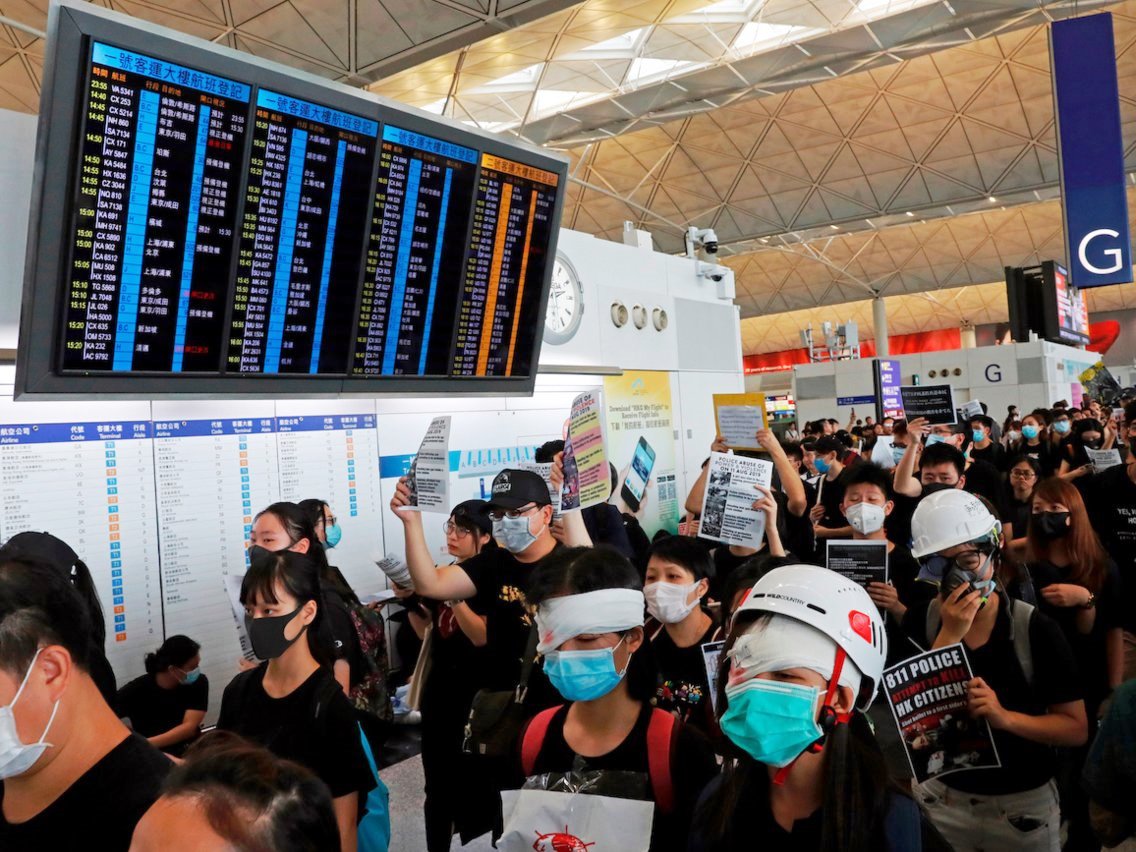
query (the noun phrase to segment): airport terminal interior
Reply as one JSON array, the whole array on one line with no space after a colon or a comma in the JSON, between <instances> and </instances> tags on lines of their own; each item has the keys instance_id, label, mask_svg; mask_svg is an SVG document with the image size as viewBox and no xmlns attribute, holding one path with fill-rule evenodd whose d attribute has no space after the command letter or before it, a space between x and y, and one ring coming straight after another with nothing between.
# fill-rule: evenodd
<instances>
[{"instance_id":1,"label":"airport terminal interior","mask_svg":"<svg viewBox=\"0 0 1136 852\"><path fill-rule=\"evenodd\" d=\"M1136 852L1136 292L1129 207L1136 202L1136 0L0 0L0 851L115 852L777 852Z\"/></svg>"}]
</instances>

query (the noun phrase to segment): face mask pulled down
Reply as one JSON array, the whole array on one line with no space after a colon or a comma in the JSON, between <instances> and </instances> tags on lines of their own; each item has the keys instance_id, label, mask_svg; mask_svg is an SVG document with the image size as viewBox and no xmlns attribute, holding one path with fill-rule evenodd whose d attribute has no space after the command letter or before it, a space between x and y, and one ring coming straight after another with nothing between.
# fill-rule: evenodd
<instances>
[{"instance_id":1,"label":"face mask pulled down","mask_svg":"<svg viewBox=\"0 0 1136 852\"><path fill-rule=\"evenodd\" d=\"M60 701L56 701L53 707L52 713L42 734L36 743L26 744L20 740L13 709L27 685L41 650L37 649L36 653L11 703L0 708L0 779L10 778L23 774L33 766L51 744L45 741L58 710Z\"/></svg>"}]
</instances>

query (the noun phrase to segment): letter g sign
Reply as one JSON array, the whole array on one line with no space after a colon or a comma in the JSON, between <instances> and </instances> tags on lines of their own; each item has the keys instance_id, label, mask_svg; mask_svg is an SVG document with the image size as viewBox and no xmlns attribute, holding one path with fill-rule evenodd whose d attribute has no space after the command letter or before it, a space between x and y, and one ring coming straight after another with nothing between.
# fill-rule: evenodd
<instances>
[{"instance_id":1,"label":"letter g sign","mask_svg":"<svg viewBox=\"0 0 1136 852\"><path fill-rule=\"evenodd\" d=\"M1078 247L1078 258L1085 269L1094 274L1109 274L1119 271L1122 267L1123 251L1119 248L1106 249L1102 253L1106 258L1110 258L1115 262L1107 268L1094 266L1087 257L1087 253L1090 242L1102 235L1114 239L1119 238L1119 233L1111 229L1105 228L1092 231L1085 235Z\"/></svg>"},{"instance_id":2,"label":"letter g sign","mask_svg":"<svg viewBox=\"0 0 1136 852\"><path fill-rule=\"evenodd\" d=\"M1002 373L999 364L988 364L985 369L985 376L988 382L993 383L997 383L1002 381Z\"/></svg>"}]
</instances>

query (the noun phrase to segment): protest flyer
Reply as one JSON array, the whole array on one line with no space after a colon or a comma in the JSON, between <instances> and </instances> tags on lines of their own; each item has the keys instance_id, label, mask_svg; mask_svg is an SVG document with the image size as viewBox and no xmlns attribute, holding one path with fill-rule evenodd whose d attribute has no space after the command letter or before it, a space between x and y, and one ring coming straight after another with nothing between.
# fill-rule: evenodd
<instances>
[{"instance_id":1,"label":"protest flyer","mask_svg":"<svg viewBox=\"0 0 1136 852\"><path fill-rule=\"evenodd\" d=\"M761 546L765 529L765 513L753 508L753 503L762 496L755 486L770 488L774 464L766 460L713 452L711 456L702 506L699 537L734 545L757 549Z\"/></svg>"},{"instance_id":2,"label":"protest flyer","mask_svg":"<svg viewBox=\"0 0 1136 852\"><path fill-rule=\"evenodd\" d=\"M245 611L244 606L240 601L240 592L244 575L233 573L224 573L223 577L226 593L233 612L242 657L250 662L256 659L245 625Z\"/></svg>"},{"instance_id":3,"label":"protest flyer","mask_svg":"<svg viewBox=\"0 0 1136 852\"><path fill-rule=\"evenodd\" d=\"M388 554L381 560L376 561L376 565L380 568L390 581L403 588L413 588L413 583L408 566L401 558L394 554Z\"/></svg>"},{"instance_id":4,"label":"protest flyer","mask_svg":"<svg viewBox=\"0 0 1136 852\"><path fill-rule=\"evenodd\" d=\"M410 490L410 504L402 507L403 511L427 511L448 513L450 509L449 488L449 439L451 420L449 415L433 418L410 468L407 478L407 485Z\"/></svg>"},{"instance_id":5,"label":"protest flyer","mask_svg":"<svg viewBox=\"0 0 1136 852\"><path fill-rule=\"evenodd\" d=\"M561 514L562 502L561 489L552 483L551 474L553 463L523 462L518 467L523 470L527 470L535 473L543 479L549 491L550 500L553 511L553 521L559 520Z\"/></svg>"},{"instance_id":6,"label":"protest flyer","mask_svg":"<svg viewBox=\"0 0 1136 852\"><path fill-rule=\"evenodd\" d=\"M900 391L903 408L908 421L921 417L926 419L930 425L945 424L954 425L957 421L957 411L955 407L952 387L948 385L915 385L913 386L901 386Z\"/></svg>"},{"instance_id":7,"label":"protest flyer","mask_svg":"<svg viewBox=\"0 0 1136 852\"><path fill-rule=\"evenodd\" d=\"M972 400L965 403L960 410L963 417L968 420L977 417L983 416L984 414L980 400Z\"/></svg>"},{"instance_id":8,"label":"protest flyer","mask_svg":"<svg viewBox=\"0 0 1136 852\"><path fill-rule=\"evenodd\" d=\"M958 644L918 654L884 671L885 691L915 778L919 783L957 771L1001 767L989 724L985 721L972 718L967 711L967 685L973 676L963 645Z\"/></svg>"},{"instance_id":9,"label":"protest flyer","mask_svg":"<svg viewBox=\"0 0 1136 852\"><path fill-rule=\"evenodd\" d=\"M715 421L718 435L722 436L729 447L736 450L761 450L756 438L757 431L768 428L765 394L757 393L744 393L740 394L713 394L713 401Z\"/></svg>"},{"instance_id":10,"label":"protest flyer","mask_svg":"<svg viewBox=\"0 0 1136 852\"><path fill-rule=\"evenodd\" d=\"M826 551L826 567L865 587L872 582L887 583L888 577L887 540L828 540Z\"/></svg>"},{"instance_id":11,"label":"protest flyer","mask_svg":"<svg viewBox=\"0 0 1136 852\"><path fill-rule=\"evenodd\" d=\"M611 494L611 478L604 438L604 421L599 388L579 394L573 401L569 422L565 456L565 488L570 494L570 505L562 503L562 509L586 508L606 501ZM571 469L570 471L567 444L571 446Z\"/></svg>"},{"instance_id":12,"label":"protest flyer","mask_svg":"<svg viewBox=\"0 0 1136 852\"><path fill-rule=\"evenodd\" d=\"M719 666L722 650L725 644L725 640L720 640L703 644L701 648L707 675L707 680L712 707L716 717L718 709L717 702L718 698Z\"/></svg>"},{"instance_id":13,"label":"protest flyer","mask_svg":"<svg viewBox=\"0 0 1136 852\"><path fill-rule=\"evenodd\" d=\"M1085 450L1090 461L1092 462L1095 472L1100 472L1107 469L1121 464L1122 462L1120 451L1116 448L1105 450L1097 450L1086 447Z\"/></svg>"}]
</instances>

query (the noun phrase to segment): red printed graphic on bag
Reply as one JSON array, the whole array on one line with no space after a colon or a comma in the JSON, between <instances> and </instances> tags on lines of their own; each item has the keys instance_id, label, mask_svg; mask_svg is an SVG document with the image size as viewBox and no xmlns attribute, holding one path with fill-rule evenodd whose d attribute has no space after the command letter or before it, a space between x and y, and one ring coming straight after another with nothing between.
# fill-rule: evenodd
<instances>
[{"instance_id":1,"label":"red printed graphic on bag","mask_svg":"<svg viewBox=\"0 0 1136 852\"><path fill-rule=\"evenodd\" d=\"M594 842L586 843L568 832L567 825L563 833L555 832L544 834L537 831L537 838L533 845L534 852L585 852L590 847L595 846Z\"/></svg>"}]
</instances>

